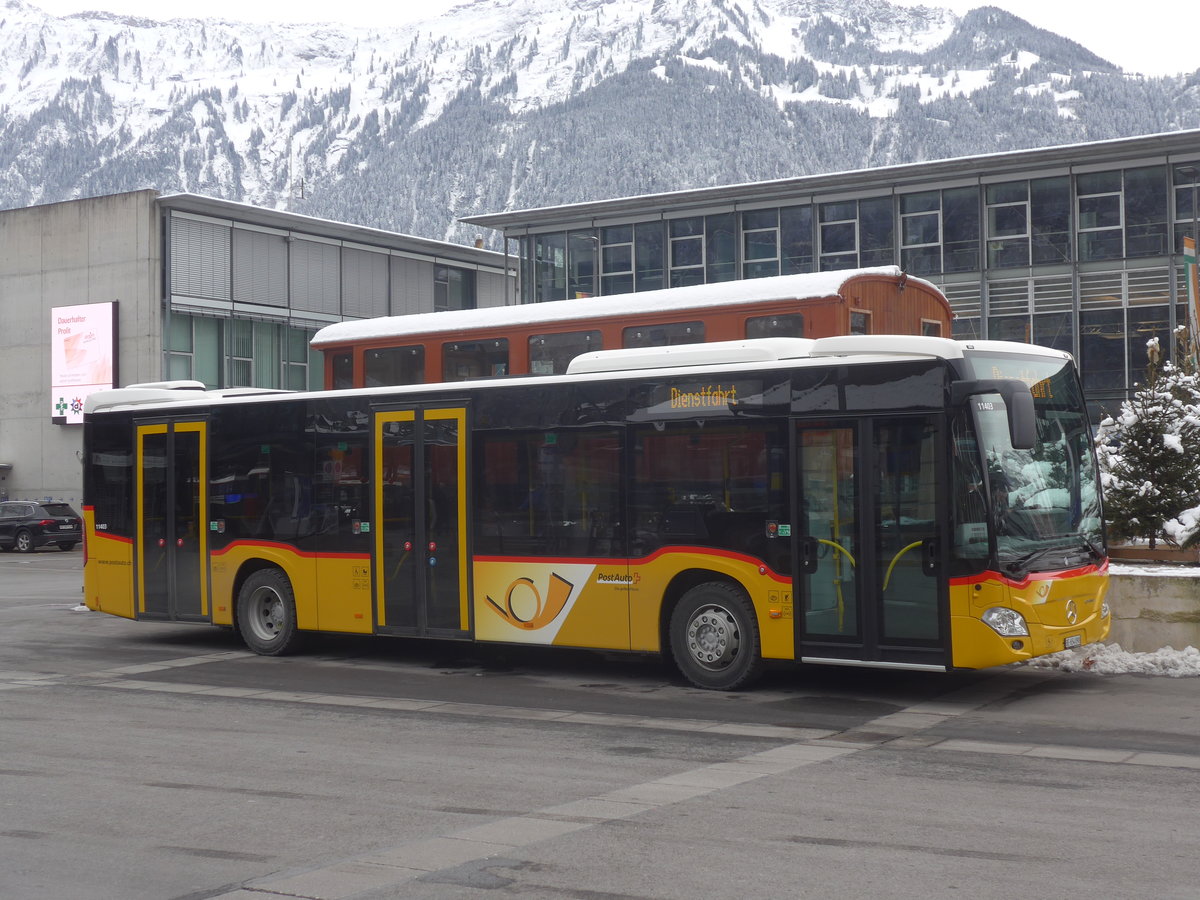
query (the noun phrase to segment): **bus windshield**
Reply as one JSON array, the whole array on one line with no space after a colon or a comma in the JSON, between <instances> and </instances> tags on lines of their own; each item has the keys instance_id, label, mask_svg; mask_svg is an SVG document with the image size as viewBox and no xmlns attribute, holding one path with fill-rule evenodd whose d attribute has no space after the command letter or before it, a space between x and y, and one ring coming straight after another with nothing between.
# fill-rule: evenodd
<instances>
[{"instance_id":1,"label":"bus windshield","mask_svg":"<svg viewBox=\"0 0 1200 900\"><path fill-rule=\"evenodd\" d=\"M1098 562L1105 556L1100 494L1091 433L1075 368L1069 359L988 355L972 355L967 359L977 378L1020 378L1031 387L1037 419L1037 441L1033 450L1015 450L1010 441L1006 407L998 395L984 395L973 405L972 420L956 426L961 433L969 426L974 434L956 434L956 447L975 443L971 463L960 462L959 488L978 492L973 501L978 512L986 508L988 544L994 548L996 564L1004 574L1015 577ZM965 534L981 543L984 533L975 522L976 530ZM961 551L964 532L959 529Z\"/></svg>"}]
</instances>

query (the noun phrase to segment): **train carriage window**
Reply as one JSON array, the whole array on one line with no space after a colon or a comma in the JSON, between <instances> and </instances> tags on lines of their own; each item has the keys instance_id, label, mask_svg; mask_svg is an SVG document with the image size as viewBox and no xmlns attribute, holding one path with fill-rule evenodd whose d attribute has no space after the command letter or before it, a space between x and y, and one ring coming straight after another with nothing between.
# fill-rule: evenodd
<instances>
[{"instance_id":1,"label":"train carriage window","mask_svg":"<svg viewBox=\"0 0 1200 900\"><path fill-rule=\"evenodd\" d=\"M705 329L703 321L629 327L623 330L623 348L634 348L699 343L705 342Z\"/></svg>"},{"instance_id":2,"label":"train carriage window","mask_svg":"<svg viewBox=\"0 0 1200 900\"><path fill-rule=\"evenodd\" d=\"M804 337L804 318L802 314L797 313L754 317L746 319L745 336L749 339L775 337Z\"/></svg>"},{"instance_id":3,"label":"train carriage window","mask_svg":"<svg viewBox=\"0 0 1200 900\"><path fill-rule=\"evenodd\" d=\"M509 339L495 339L486 341L466 342L451 342L443 344L443 381L450 382L507 375L509 371Z\"/></svg>"},{"instance_id":4,"label":"train carriage window","mask_svg":"<svg viewBox=\"0 0 1200 900\"><path fill-rule=\"evenodd\" d=\"M377 386L419 384L425 382L424 359L424 347L419 345L385 348L367 350L364 355L365 370L364 375L364 385L368 387Z\"/></svg>"},{"instance_id":5,"label":"train carriage window","mask_svg":"<svg viewBox=\"0 0 1200 900\"><path fill-rule=\"evenodd\" d=\"M332 388L338 390L353 387L353 371L352 356L349 352L336 354L332 360Z\"/></svg>"},{"instance_id":6,"label":"train carriage window","mask_svg":"<svg viewBox=\"0 0 1200 900\"><path fill-rule=\"evenodd\" d=\"M536 375L564 374L571 360L584 353L602 349L601 331L596 330L588 331L534 335L529 338L530 373Z\"/></svg>"}]
</instances>

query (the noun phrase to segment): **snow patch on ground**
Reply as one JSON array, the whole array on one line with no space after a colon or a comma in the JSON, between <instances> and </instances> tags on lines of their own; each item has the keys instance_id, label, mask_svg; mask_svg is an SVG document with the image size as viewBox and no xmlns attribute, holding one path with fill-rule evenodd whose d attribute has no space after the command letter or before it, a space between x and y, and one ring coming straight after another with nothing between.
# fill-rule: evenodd
<instances>
[{"instance_id":1,"label":"snow patch on ground","mask_svg":"<svg viewBox=\"0 0 1200 900\"><path fill-rule=\"evenodd\" d=\"M1167 563L1159 563L1137 562L1110 562L1109 571L1111 575L1131 575L1155 577L1196 579L1200 571L1196 566ZM1160 542L1160 546L1167 547L1166 543Z\"/></svg>"},{"instance_id":2,"label":"snow patch on ground","mask_svg":"<svg viewBox=\"0 0 1200 900\"><path fill-rule=\"evenodd\" d=\"M1036 668L1055 668L1067 672L1087 672L1104 675L1133 674L1174 677L1200 677L1200 649L1190 646L1178 651L1169 646L1150 652L1131 652L1123 650L1119 644L1098 643L1076 649L1063 651L1033 660L1025 664Z\"/></svg>"}]
</instances>

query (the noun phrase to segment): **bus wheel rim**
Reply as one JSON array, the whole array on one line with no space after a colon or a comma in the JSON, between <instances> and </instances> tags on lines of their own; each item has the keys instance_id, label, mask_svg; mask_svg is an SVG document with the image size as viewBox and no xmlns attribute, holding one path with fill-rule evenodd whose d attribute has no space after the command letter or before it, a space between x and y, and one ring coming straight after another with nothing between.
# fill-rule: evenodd
<instances>
[{"instance_id":1,"label":"bus wheel rim","mask_svg":"<svg viewBox=\"0 0 1200 900\"><path fill-rule=\"evenodd\" d=\"M730 611L718 605L707 605L695 611L688 623L686 634L688 650L692 658L699 666L712 671L720 671L728 667L737 656L740 645L740 636L736 620Z\"/></svg>"},{"instance_id":2,"label":"bus wheel rim","mask_svg":"<svg viewBox=\"0 0 1200 900\"><path fill-rule=\"evenodd\" d=\"M278 638L285 624L285 609L283 600L275 590L263 587L255 591L251 598L250 611L251 609L250 626L258 638L265 641L271 641Z\"/></svg>"}]
</instances>

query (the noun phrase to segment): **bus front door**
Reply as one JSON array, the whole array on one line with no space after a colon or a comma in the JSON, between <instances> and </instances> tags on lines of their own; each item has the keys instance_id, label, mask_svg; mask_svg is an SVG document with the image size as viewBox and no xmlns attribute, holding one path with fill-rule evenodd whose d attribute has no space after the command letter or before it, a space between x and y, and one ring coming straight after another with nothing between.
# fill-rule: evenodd
<instances>
[{"instance_id":1,"label":"bus front door","mask_svg":"<svg viewBox=\"0 0 1200 900\"><path fill-rule=\"evenodd\" d=\"M211 621L207 568L207 424L202 421L178 421L136 425L137 467L136 502L137 519L136 570L138 618L195 621Z\"/></svg>"},{"instance_id":2,"label":"bus front door","mask_svg":"<svg viewBox=\"0 0 1200 900\"><path fill-rule=\"evenodd\" d=\"M797 657L812 662L850 662L942 670L948 662L948 612L940 552L938 508L943 508L945 460L940 460L937 420L928 416L896 416L841 423L797 423L795 439L796 511L793 517L797 565Z\"/></svg>"},{"instance_id":3,"label":"bus front door","mask_svg":"<svg viewBox=\"0 0 1200 900\"><path fill-rule=\"evenodd\" d=\"M432 407L375 412L374 420L374 585L376 630L381 633L462 637L470 632L468 596L466 479L465 408Z\"/></svg>"}]
</instances>

